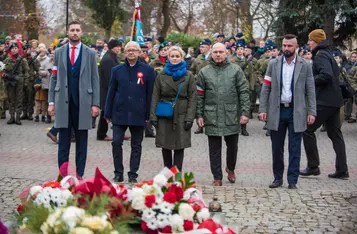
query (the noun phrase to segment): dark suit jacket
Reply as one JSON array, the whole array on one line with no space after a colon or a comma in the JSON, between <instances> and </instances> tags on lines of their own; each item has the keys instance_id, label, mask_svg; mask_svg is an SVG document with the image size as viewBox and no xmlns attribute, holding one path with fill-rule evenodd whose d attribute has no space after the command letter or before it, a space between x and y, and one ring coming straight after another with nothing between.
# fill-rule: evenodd
<instances>
[{"instance_id":1,"label":"dark suit jacket","mask_svg":"<svg viewBox=\"0 0 357 234\"><path fill-rule=\"evenodd\" d=\"M109 84L112 68L119 64L117 60L117 55L112 52L113 51L108 50L104 55L100 63L99 71L100 81L100 106L102 110L105 108L105 103L109 86Z\"/></svg>"}]
</instances>

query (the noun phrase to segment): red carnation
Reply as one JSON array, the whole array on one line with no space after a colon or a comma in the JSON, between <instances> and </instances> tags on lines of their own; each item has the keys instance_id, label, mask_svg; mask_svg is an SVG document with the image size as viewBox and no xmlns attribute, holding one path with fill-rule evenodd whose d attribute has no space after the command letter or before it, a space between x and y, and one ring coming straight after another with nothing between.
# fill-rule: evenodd
<instances>
[{"instance_id":1,"label":"red carnation","mask_svg":"<svg viewBox=\"0 0 357 234\"><path fill-rule=\"evenodd\" d=\"M166 192L164 195L164 201L169 202L167 203L172 203L172 204L176 203L177 200L176 195L174 192Z\"/></svg>"},{"instance_id":2,"label":"red carnation","mask_svg":"<svg viewBox=\"0 0 357 234\"><path fill-rule=\"evenodd\" d=\"M201 207L197 204L193 204L192 207L196 213L197 212L200 211Z\"/></svg>"},{"instance_id":3,"label":"red carnation","mask_svg":"<svg viewBox=\"0 0 357 234\"><path fill-rule=\"evenodd\" d=\"M146 223L147 222L142 221L141 225L141 229L145 232L147 232L149 229Z\"/></svg>"},{"instance_id":4,"label":"red carnation","mask_svg":"<svg viewBox=\"0 0 357 234\"><path fill-rule=\"evenodd\" d=\"M19 214L22 214L24 210L24 206L20 204L21 205L18 205L17 209L16 209Z\"/></svg>"},{"instance_id":5,"label":"red carnation","mask_svg":"<svg viewBox=\"0 0 357 234\"><path fill-rule=\"evenodd\" d=\"M188 231L193 230L194 226L194 222L190 220L186 220L185 219L184 224L183 226L185 231Z\"/></svg>"},{"instance_id":6,"label":"red carnation","mask_svg":"<svg viewBox=\"0 0 357 234\"><path fill-rule=\"evenodd\" d=\"M183 198L184 192L182 188L174 184L175 185L172 185L169 191L174 193L176 194L176 198L178 202L179 201Z\"/></svg>"},{"instance_id":7,"label":"red carnation","mask_svg":"<svg viewBox=\"0 0 357 234\"><path fill-rule=\"evenodd\" d=\"M149 208L151 208L156 201L156 199L155 195L149 195L145 197L145 205Z\"/></svg>"},{"instance_id":8,"label":"red carnation","mask_svg":"<svg viewBox=\"0 0 357 234\"><path fill-rule=\"evenodd\" d=\"M164 227L162 230L161 228L161 233L172 233L172 230L171 226L168 226Z\"/></svg>"}]
</instances>

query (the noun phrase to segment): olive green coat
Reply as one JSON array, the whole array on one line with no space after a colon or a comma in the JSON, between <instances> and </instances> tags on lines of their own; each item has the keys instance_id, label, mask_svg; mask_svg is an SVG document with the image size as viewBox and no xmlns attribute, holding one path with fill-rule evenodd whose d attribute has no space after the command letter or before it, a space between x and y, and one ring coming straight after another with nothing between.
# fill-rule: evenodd
<instances>
[{"instance_id":1,"label":"olive green coat","mask_svg":"<svg viewBox=\"0 0 357 234\"><path fill-rule=\"evenodd\" d=\"M29 67L29 82L33 83L34 82L38 79L39 79L39 73L40 63L37 59L29 58L31 59L27 59L27 60ZM31 61L31 65L30 63Z\"/></svg>"},{"instance_id":2,"label":"olive green coat","mask_svg":"<svg viewBox=\"0 0 357 234\"><path fill-rule=\"evenodd\" d=\"M196 118L203 117L205 122L205 133L209 136L226 136L240 133L240 116L248 116L250 107L249 90L247 82L242 70L238 65L230 63L227 59L223 64L217 65L212 59L210 64L202 69L197 76L197 90L198 88Z\"/></svg>"},{"instance_id":3,"label":"olive green coat","mask_svg":"<svg viewBox=\"0 0 357 234\"><path fill-rule=\"evenodd\" d=\"M195 79L192 73L188 71L186 76L176 81L173 80L171 76L167 75L162 72L156 78L153 90L150 117L150 121L158 121L158 126L156 129L156 139L155 143L157 147L173 150L182 149L191 147L191 130L185 131L184 128L184 122L193 122L195 117L196 105L196 88ZM183 83L179 96L179 98L174 108L174 118L163 118L157 117L155 113L157 104L160 101L174 101L178 91L179 86L182 81Z\"/></svg>"},{"instance_id":4,"label":"olive green coat","mask_svg":"<svg viewBox=\"0 0 357 234\"><path fill-rule=\"evenodd\" d=\"M152 60L149 65L154 68L154 70L157 75L163 71L165 64L166 63L163 63L157 56L156 59Z\"/></svg>"},{"instance_id":5,"label":"olive green coat","mask_svg":"<svg viewBox=\"0 0 357 234\"><path fill-rule=\"evenodd\" d=\"M201 53L198 57L193 60L190 70L194 75L197 75L202 68L208 65L210 60L211 60L211 56L209 55L207 59L204 59L203 55Z\"/></svg>"},{"instance_id":6,"label":"olive green coat","mask_svg":"<svg viewBox=\"0 0 357 234\"><path fill-rule=\"evenodd\" d=\"M28 64L26 59L22 59L22 60L18 68L18 73L20 77L20 80L18 81L17 82L23 83L24 86L27 86L29 81L29 69ZM11 72L16 62L10 57L12 56L8 56L4 61L3 63L5 64L5 70L9 72ZM8 82L13 86L15 86L16 85L16 80L15 82L11 81L12 82ZM18 56L16 60L20 59L20 56ZM8 83L5 79L5 83L8 84Z\"/></svg>"},{"instance_id":7,"label":"olive green coat","mask_svg":"<svg viewBox=\"0 0 357 234\"><path fill-rule=\"evenodd\" d=\"M263 84L265 74L267 70L270 59L270 58L264 55L257 61L257 63L255 69L256 73L255 73L257 84Z\"/></svg>"},{"instance_id":8,"label":"olive green coat","mask_svg":"<svg viewBox=\"0 0 357 234\"><path fill-rule=\"evenodd\" d=\"M246 78L249 84L249 89L254 91L256 83L256 77L255 66L256 68L257 59L255 58L251 59L253 60L248 61L248 59L244 57L243 59L238 58L238 57L235 56L231 58L230 62L238 65L242 68L244 65L245 67L243 70ZM246 66L245 64L248 62L248 63Z\"/></svg>"},{"instance_id":9,"label":"olive green coat","mask_svg":"<svg viewBox=\"0 0 357 234\"><path fill-rule=\"evenodd\" d=\"M152 49L148 54L150 61L151 61L155 60L158 56Z\"/></svg>"}]
</instances>

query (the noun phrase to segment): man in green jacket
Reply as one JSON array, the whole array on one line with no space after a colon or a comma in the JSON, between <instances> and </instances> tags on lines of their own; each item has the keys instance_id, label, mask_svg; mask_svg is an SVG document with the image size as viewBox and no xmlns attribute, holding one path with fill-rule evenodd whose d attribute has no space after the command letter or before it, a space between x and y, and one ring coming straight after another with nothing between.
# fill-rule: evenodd
<instances>
[{"instance_id":1,"label":"man in green jacket","mask_svg":"<svg viewBox=\"0 0 357 234\"><path fill-rule=\"evenodd\" d=\"M206 67L202 68L197 77L197 107L196 111L197 123L200 128L205 127L205 132L208 137L210 162L212 174L214 178L213 186L222 186L222 170L221 153L222 147L221 138L224 137L227 147L227 164L226 171L228 174L228 179L231 183L235 183L236 177L234 171L236 166L238 147L238 138L240 130L240 124L247 124L249 120L249 111L250 107L249 92L249 88L242 70L237 64L232 64L227 60L226 49L225 45L221 43L217 43L213 46L212 55L212 59Z\"/></svg>"}]
</instances>

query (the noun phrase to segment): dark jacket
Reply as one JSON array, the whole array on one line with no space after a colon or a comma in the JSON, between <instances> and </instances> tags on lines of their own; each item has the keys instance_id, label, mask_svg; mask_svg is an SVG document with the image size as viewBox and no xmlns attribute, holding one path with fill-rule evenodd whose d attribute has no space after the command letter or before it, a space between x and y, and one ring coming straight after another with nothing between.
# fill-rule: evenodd
<instances>
[{"instance_id":1,"label":"dark jacket","mask_svg":"<svg viewBox=\"0 0 357 234\"><path fill-rule=\"evenodd\" d=\"M104 55L100 63L99 69L100 85L100 105L101 109L105 109L105 103L108 91L110 79L112 68L118 65L117 55L111 51L109 49Z\"/></svg>"},{"instance_id":2,"label":"dark jacket","mask_svg":"<svg viewBox=\"0 0 357 234\"><path fill-rule=\"evenodd\" d=\"M145 126L147 120L149 120L150 107L153 87L155 79L155 73L153 68L148 65L138 61L132 68L126 59L125 63L114 67L112 71L105 107L104 117L107 119L111 119L114 125L139 126ZM142 84L138 78L138 73L143 73L143 80L144 84Z\"/></svg>"},{"instance_id":3,"label":"dark jacket","mask_svg":"<svg viewBox=\"0 0 357 234\"><path fill-rule=\"evenodd\" d=\"M193 60L192 57L187 57L189 58L184 58L184 59L186 63L186 69L189 70L190 70Z\"/></svg>"},{"instance_id":4,"label":"dark jacket","mask_svg":"<svg viewBox=\"0 0 357 234\"><path fill-rule=\"evenodd\" d=\"M331 52L328 48L328 40L325 40L318 45L312 52L313 56L313 66L312 68L315 81L316 93L316 100L317 105L325 106L330 107L339 107L343 106L343 99L341 90L339 86L339 68Z\"/></svg>"}]
</instances>

